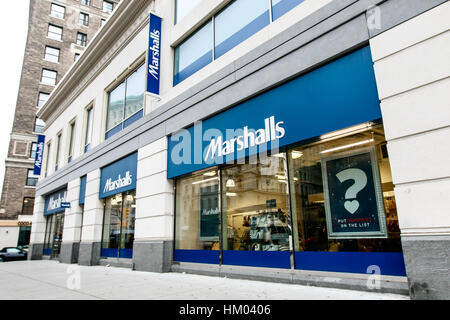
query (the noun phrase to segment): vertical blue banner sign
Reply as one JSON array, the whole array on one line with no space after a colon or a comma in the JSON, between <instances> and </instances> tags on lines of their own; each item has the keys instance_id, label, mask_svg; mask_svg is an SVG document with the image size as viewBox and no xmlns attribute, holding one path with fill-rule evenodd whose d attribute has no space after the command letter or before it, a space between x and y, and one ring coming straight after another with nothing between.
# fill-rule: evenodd
<instances>
[{"instance_id":1,"label":"vertical blue banner sign","mask_svg":"<svg viewBox=\"0 0 450 320\"><path fill-rule=\"evenodd\" d=\"M155 95L159 95L160 91L160 78L161 38L161 27L162 19L154 14L150 12L149 32L148 51L147 62L148 60L147 71L147 92Z\"/></svg>"},{"instance_id":2,"label":"vertical blue banner sign","mask_svg":"<svg viewBox=\"0 0 450 320\"><path fill-rule=\"evenodd\" d=\"M36 152L35 156L34 167L34 175L40 175L41 173L43 158L44 147L45 141L45 136L43 135L38 135Z\"/></svg>"}]
</instances>

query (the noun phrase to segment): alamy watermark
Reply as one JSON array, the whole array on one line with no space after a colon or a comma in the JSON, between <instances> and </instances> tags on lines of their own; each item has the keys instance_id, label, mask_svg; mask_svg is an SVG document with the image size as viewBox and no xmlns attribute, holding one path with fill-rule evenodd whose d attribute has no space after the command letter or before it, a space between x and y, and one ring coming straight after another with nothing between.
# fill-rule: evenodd
<instances>
[{"instance_id":1,"label":"alamy watermark","mask_svg":"<svg viewBox=\"0 0 450 320\"><path fill-rule=\"evenodd\" d=\"M366 11L367 26L369 30L380 30L381 28L381 10L379 6L371 5Z\"/></svg>"}]
</instances>

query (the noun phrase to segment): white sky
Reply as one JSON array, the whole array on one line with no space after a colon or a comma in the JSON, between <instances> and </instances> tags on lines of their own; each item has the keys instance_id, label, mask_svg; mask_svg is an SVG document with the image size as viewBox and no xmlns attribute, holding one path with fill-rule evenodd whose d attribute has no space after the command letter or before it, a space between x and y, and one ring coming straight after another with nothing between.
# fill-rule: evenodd
<instances>
[{"instance_id":1,"label":"white sky","mask_svg":"<svg viewBox=\"0 0 450 320\"><path fill-rule=\"evenodd\" d=\"M2 43L2 47L0 51L0 68L1 72L0 83L1 104L0 123L0 195L4 177L5 161L7 155L10 136L16 103L26 40L28 26L29 4L29 0L15 0L8 2L6 9L0 11L0 26Z\"/></svg>"}]
</instances>

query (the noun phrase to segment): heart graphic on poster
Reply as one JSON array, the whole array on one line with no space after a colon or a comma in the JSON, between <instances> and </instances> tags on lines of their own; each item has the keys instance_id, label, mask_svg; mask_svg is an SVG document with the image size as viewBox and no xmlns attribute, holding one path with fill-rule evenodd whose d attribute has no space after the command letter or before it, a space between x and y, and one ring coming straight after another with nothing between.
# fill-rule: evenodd
<instances>
[{"instance_id":1,"label":"heart graphic on poster","mask_svg":"<svg viewBox=\"0 0 450 320\"><path fill-rule=\"evenodd\" d=\"M345 209L350 213L353 214L358 210L359 206L359 202L356 200L352 200L354 201L346 201L344 204Z\"/></svg>"}]
</instances>

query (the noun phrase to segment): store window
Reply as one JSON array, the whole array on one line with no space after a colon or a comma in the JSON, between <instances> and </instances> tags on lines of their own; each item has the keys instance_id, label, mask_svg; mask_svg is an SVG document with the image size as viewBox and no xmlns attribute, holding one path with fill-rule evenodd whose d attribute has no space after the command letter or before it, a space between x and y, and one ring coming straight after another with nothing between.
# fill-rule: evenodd
<instances>
[{"instance_id":1,"label":"store window","mask_svg":"<svg viewBox=\"0 0 450 320\"><path fill-rule=\"evenodd\" d=\"M315 138L308 143L276 154L260 155L233 165L223 165L192 174L176 180L176 217L174 261L281 268L292 268L305 270L366 273L368 266L375 265L379 266L383 275L405 275L393 184L383 127L381 124L368 123Z\"/></svg>"},{"instance_id":2,"label":"store window","mask_svg":"<svg viewBox=\"0 0 450 320\"><path fill-rule=\"evenodd\" d=\"M107 118L105 138L107 139L116 133L122 130L143 116L143 107L145 87L145 65L143 64L114 89L109 93L107 114Z\"/></svg>"},{"instance_id":3,"label":"store window","mask_svg":"<svg viewBox=\"0 0 450 320\"><path fill-rule=\"evenodd\" d=\"M398 253L402 251L393 184L388 155L383 150L386 143L382 125L367 130L337 138L326 138L320 142L296 148L289 151L289 169L294 237L294 249L296 253L296 268L301 269L305 268L317 270L325 270L327 266L311 262L310 252L320 253L323 259L334 259L325 252L370 253ZM339 271L352 272L363 272L364 270L354 270L349 267ZM386 256L380 256L387 259L393 259Z\"/></svg>"},{"instance_id":4,"label":"store window","mask_svg":"<svg viewBox=\"0 0 450 320\"><path fill-rule=\"evenodd\" d=\"M102 249L101 253L102 257L132 258L132 253L134 237L135 223L136 195L135 190L117 194L111 197L105 198L105 205L102 244Z\"/></svg>"},{"instance_id":5,"label":"store window","mask_svg":"<svg viewBox=\"0 0 450 320\"><path fill-rule=\"evenodd\" d=\"M44 240L44 244L43 255L47 255L55 258L59 256L61 249L63 233L64 225L64 219L65 217L63 213L56 214L50 215L46 217L46 230Z\"/></svg>"},{"instance_id":6,"label":"store window","mask_svg":"<svg viewBox=\"0 0 450 320\"><path fill-rule=\"evenodd\" d=\"M218 170L211 170L199 173L177 181L176 190L176 234L175 249L184 250L190 250L191 252L202 251L215 251L213 252L200 253L192 257L192 262L201 262L218 263L219 237L219 181ZM175 253L183 254L182 250Z\"/></svg>"}]
</instances>

